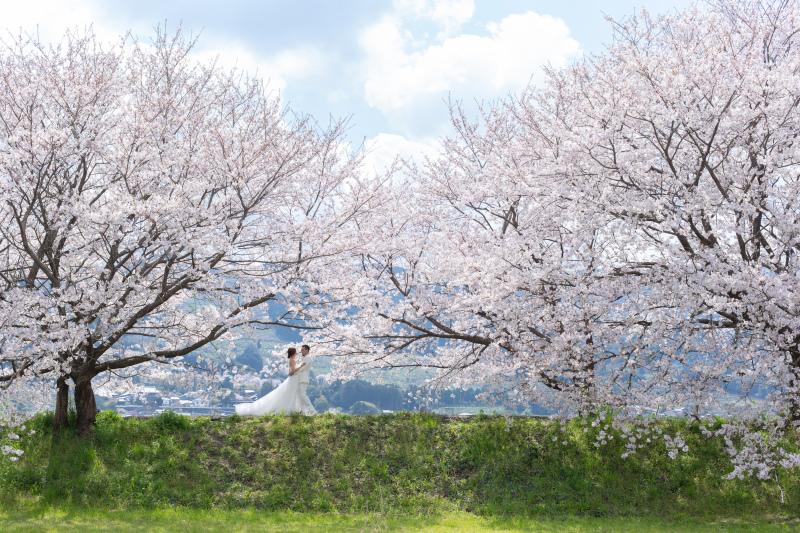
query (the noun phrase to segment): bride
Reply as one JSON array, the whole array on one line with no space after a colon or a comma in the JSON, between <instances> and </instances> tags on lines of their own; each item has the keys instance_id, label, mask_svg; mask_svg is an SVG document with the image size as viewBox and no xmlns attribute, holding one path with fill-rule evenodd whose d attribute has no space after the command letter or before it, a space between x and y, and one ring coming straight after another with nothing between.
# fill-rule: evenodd
<instances>
[{"instance_id":1,"label":"bride","mask_svg":"<svg viewBox=\"0 0 800 533\"><path fill-rule=\"evenodd\" d=\"M235 405L236 413L243 416L259 416L267 414L288 414L299 412L308 415L318 414L305 393L309 381L310 361L297 365L296 350L293 346L287 350L290 368L289 377L279 386L265 396L252 403ZM307 358L310 348L305 344L302 348L302 355Z\"/></svg>"}]
</instances>

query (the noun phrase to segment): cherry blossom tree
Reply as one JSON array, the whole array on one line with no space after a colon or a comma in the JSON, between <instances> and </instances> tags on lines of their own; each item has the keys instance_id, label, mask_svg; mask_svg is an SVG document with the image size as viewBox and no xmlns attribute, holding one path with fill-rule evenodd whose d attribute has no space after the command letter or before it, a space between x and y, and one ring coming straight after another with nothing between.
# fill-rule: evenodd
<instances>
[{"instance_id":1,"label":"cherry blossom tree","mask_svg":"<svg viewBox=\"0 0 800 533\"><path fill-rule=\"evenodd\" d=\"M193 41L159 31L151 44L125 40L116 46L100 44L90 31L69 33L54 47L24 36L5 43L0 50L0 368L0 405L4 405L6 422L20 423L8 399L24 395L50 401L55 390L55 430L66 427L69 389L73 387L80 435L91 432L97 412L91 380L100 375L117 375L138 364L173 362L207 344L232 338L244 327L269 327L273 322L259 309L270 300L281 299L296 312L294 281L303 277L308 264L333 256L329 243L342 222L358 210L361 191L357 174L359 156L349 155L342 142L344 125L338 122L323 130L309 118L284 112L261 80L191 59Z\"/></svg>"},{"instance_id":2,"label":"cherry blossom tree","mask_svg":"<svg viewBox=\"0 0 800 533\"><path fill-rule=\"evenodd\" d=\"M320 283L318 291L329 296L329 305L314 312L326 329L307 338L341 355L342 373L381 367L428 367L438 372L430 385L442 387L482 384L488 396L508 403L539 402L568 416L613 411L620 420L682 407L698 422L705 414L724 414L760 431L729 423L721 431L730 440L736 475L746 472L769 478L778 466L798 465L799 456L774 449L787 427L800 423L800 259L800 151L796 140L800 125L800 3L790 0L767 2L720 0L681 13L652 17L646 13L614 24L614 42L605 53L560 70L548 69L546 83L503 101L485 105L478 120L471 120L456 106L451 107L456 136L443 142L440 156L393 175L396 185L381 201L383 211L350 231L362 251L336 265L338 285ZM762 444L736 446L746 434ZM671 439L673 453L683 448L680 439Z\"/></svg>"}]
</instances>

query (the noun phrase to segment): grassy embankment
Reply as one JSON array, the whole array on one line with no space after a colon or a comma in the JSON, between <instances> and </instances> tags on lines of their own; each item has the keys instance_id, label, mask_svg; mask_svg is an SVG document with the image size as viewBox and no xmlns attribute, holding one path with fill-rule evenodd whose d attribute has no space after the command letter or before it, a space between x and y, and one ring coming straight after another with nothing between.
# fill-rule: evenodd
<instances>
[{"instance_id":1,"label":"grassy embankment","mask_svg":"<svg viewBox=\"0 0 800 533\"><path fill-rule=\"evenodd\" d=\"M775 481L722 479L730 467L717 442L707 440L692 426L682 428L690 450L673 461L666 456L663 443L649 445L625 460L619 436L598 451L590 442L591 433L575 422L565 434L547 420L517 419L510 428L502 417L479 416L466 420L450 420L432 415L403 413L384 416L267 417L255 419L232 417L216 421L186 418L169 413L149 420L124 419L105 411L100 415L94 439L81 440L66 432L53 438L48 429L52 416L40 415L27 425L38 432L19 441L25 452L18 462L0 461L0 509L21 511L59 508L128 511L172 508L297 513L342 513L354 516L419 516L530 517L548 520L597 519L700 520L704 522L775 521L795 528L800 510L800 485L797 471L780 472L787 503L782 507ZM670 426L687 425L682 421L670 421Z\"/></svg>"}]
</instances>

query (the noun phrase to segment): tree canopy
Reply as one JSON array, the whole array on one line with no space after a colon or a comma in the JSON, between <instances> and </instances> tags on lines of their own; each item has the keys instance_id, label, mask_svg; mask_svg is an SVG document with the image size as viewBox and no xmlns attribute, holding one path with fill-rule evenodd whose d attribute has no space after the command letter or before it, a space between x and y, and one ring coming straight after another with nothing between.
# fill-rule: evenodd
<instances>
[{"instance_id":1,"label":"tree canopy","mask_svg":"<svg viewBox=\"0 0 800 533\"><path fill-rule=\"evenodd\" d=\"M190 60L191 42L160 34L151 46L135 42L105 49L90 35L69 35L54 49L24 38L0 49L0 388L8 395L48 378L57 386L56 427L64 425L68 387L72 384L82 432L90 430L95 411L91 378L142 364L169 362L248 326L303 325L315 355L337 355L337 377L354 376L374 368L428 367L437 371L430 385L442 389L481 385L484 396L514 406L533 403L562 413L646 427L668 409L681 409L710 433L704 417L723 414L729 421L712 430L726 439L736 475L768 477L800 460L779 445L787 429L800 423L800 150L796 141L800 125L800 1L716 0L680 13L652 17L646 13L613 23L614 40L606 52L562 69L547 69L545 82L506 99L485 104L474 121L457 103L450 105L455 135L442 141L439 157L396 165L384 176L367 176L341 144L342 124L321 131L308 117L290 117L257 79ZM279 298L287 312L284 318L266 318L261 306ZM652 428L625 432L629 454ZM671 456L686 447L678 435L663 437Z\"/></svg>"},{"instance_id":2,"label":"tree canopy","mask_svg":"<svg viewBox=\"0 0 800 533\"><path fill-rule=\"evenodd\" d=\"M330 295L331 305L316 311L327 329L308 339L342 355L342 372L378 367L429 367L437 370L434 386L483 385L488 395L507 403L536 402L571 416L613 412L621 421L680 407L697 421L713 413L758 426L754 433L734 423L719 430L748 444L732 452L737 471L769 476L777 464L796 465L800 459L774 448L786 426L800 424L800 258L800 152L796 134L800 129L800 6L797 1L763 2L729 0L656 17L643 13L614 23L614 41L605 54L587 57L566 69L547 69L545 82L514 97L484 105L478 120L470 120L456 103L451 108L456 135L443 141L440 156L396 170L395 187L386 190L381 213L351 229L361 248L337 266L337 277L351 280L337 288L320 282L318 291Z\"/></svg>"},{"instance_id":3,"label":"tree canopy","mask_svg":"<svg viewBox=\"0 0 800 533\"><path fill-rule=\"evenodd\" d=\"M90 33L68 33L58 46L45 46L33 38L21 38L0 48L0 341L0 392L9 396L49 381L57 385L56 428L65 426L68 388L73 385L81 432L90 432L96 411L91 382L96 375L119 376L138 364L171 362L211 342L235 338L237 328L268 326L272 321L259 309L270 300L281 298L292 304L293 281L303 278L308 261L328 256L330 237L358 203L357 159L348 154L341 142L344 125L338 122L323 130L309 117L291 115L257 78L196 61L191 57L192 43L179 34L158 33L152 44L125 41L115 46L103 45ZM341 199L342 185L348 179L349 197Z\"/></svg>"}]
</instances>

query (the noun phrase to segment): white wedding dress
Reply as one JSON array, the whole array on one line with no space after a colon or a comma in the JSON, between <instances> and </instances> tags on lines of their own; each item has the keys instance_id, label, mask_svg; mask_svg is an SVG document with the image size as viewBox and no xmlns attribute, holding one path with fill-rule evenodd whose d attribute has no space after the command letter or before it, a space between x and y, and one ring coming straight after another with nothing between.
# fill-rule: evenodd
<instances>
[{"instance_id":1,"label":"white wedding dress","mask_svg":"<svg viewBox=\"0 0 800 533\"><path fill-rule=\"evenodd\" d=\"M317 414L305 392L309 379L311 365L308 361L304 366L293 375L288 377L283 383L265 396L252 403L238 404L235 407L237 414L243 416L261 416L267 414L288 414L299 412L309 415Z\"/></svg>"}]
</instances>

